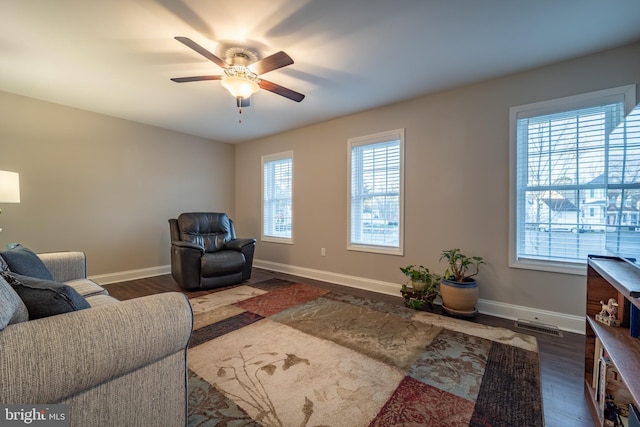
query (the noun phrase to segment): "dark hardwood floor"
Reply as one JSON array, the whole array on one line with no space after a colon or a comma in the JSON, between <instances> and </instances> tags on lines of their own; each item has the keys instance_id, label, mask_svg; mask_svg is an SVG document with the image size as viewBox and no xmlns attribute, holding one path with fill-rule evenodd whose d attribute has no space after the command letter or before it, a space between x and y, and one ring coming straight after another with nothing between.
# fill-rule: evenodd
<instances>
[{"instance_id":1,"label":"dark hardwood floor","mask_svg":"<svg viewBox=\"0 0 640 427\"><path fill-rule=\"evenodd\" d=\"M514 321L479 314L473 321L487 325L511 329L534 336L538 339L541 364L541 376L546 427L578 427L594 425L583 394L584 374L584 336L566 332L559 337L517 328ZM111 295L120 300L130 299L152 294L173 291L181 292L192 298L221 290L187 292L180 289L170 274L142 279L105 285ZM273 278L279 278L349 293L403 306L402 298L362 290L256 268L253 272L252 278L244 284L256 283Z\"/></svg>"}]
</instances>

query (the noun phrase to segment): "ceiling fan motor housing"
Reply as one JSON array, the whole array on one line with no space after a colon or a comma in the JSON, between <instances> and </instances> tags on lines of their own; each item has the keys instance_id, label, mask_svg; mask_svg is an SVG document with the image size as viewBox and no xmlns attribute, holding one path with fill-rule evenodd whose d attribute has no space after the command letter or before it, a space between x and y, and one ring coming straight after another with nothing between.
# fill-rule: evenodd
<instances>
[{"instance_id":1,"label":"ceiling fan motor housing","mask_svg":"<svg viewBox=\"0 0 640 427\"><path fill-rule=\"evenodd\" d=\"M225 61L228 65L233 66L239 65L247 67L258 60L258 56L256 52L252 50L245 48L233 47L235 48L229 48L225 53Z\"/></svg>"}]
</instances>

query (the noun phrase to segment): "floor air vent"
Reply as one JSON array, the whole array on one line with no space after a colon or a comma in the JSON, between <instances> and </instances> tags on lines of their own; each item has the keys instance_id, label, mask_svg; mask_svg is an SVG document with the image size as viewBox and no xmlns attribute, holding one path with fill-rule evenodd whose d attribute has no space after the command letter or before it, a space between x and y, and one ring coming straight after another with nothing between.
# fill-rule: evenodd
<instances>
[{"instance_id":1,"label":"floor air vent","mask_svg":"<svg viewBox=\"0 0 640 427\"><path fill-rule=\"evenodd\" d=\"M519 319L515 322L515 326L519 328L526 329L530 331L536 332L559 337L563 336L561 332L558 327L537 322Z\"/></svg>"}]
</instances>

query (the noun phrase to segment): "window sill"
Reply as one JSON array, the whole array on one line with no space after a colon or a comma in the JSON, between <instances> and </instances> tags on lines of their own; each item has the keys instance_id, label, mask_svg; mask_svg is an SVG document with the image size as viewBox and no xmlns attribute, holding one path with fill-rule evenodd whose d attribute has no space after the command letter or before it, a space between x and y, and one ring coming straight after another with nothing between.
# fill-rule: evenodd
<instances>
[{"instance_id":1,"label":"window sill","mask_svg":"<svg viewBox=\"0 0 640 427\"><path fill-rule=\"evenodd\" d=\"M586 259L584 263L576 263L552 261L529 259L523 259L515 262L511 262L509 266L512 268L526 269L531 270L543 271L557 273L577 275L586 276L587 272Z\"/></svg>"},{"instance_id":2,"label":"window sill","mask_svg":"<svg viewBox=\"0 0 640 427\"><path fill-rule=\"evenodd\" d=\"M354 251L374 253L399 256L404 256L403 250L399 248L395 248L379 246L358 245L352 244L347 247L347 250Z\"/></svg>"},{"instance_id":3,"label":"window sill","mask_svg":"<svg viewBox=\"0 0 640 427\"><path fill-rule=\"evenodd\" d=\"M292 238L282 238L267 236L262 236L261 239L262 242L278 243L283 244L292 244L294 243Z\"/></svg>"}]
</instances>

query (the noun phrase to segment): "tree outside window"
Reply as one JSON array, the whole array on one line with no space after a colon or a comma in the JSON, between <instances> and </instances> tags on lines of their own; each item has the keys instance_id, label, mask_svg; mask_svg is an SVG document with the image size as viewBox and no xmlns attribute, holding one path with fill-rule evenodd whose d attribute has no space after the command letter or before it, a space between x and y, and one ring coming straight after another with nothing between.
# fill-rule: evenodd
<instances>
[{"instance_id":1,"label":"tree outside window","mask_svg":"<svg viewBox=\"0 0 640 427\"><path fill-rule=\"evenodd\" d=\"M620 88L519 107L511 108L512 146L516 156L512 158L512 200L513 204L510 253L511 265L560 271L565 267L572 272L583 271L577 266L586 264L587 254L606 254L605 237L611 193L607 193L614 164L610 141L613 130L623 120L627 97L635 97L635 89Z\"/></svg>"}]
</instances>

